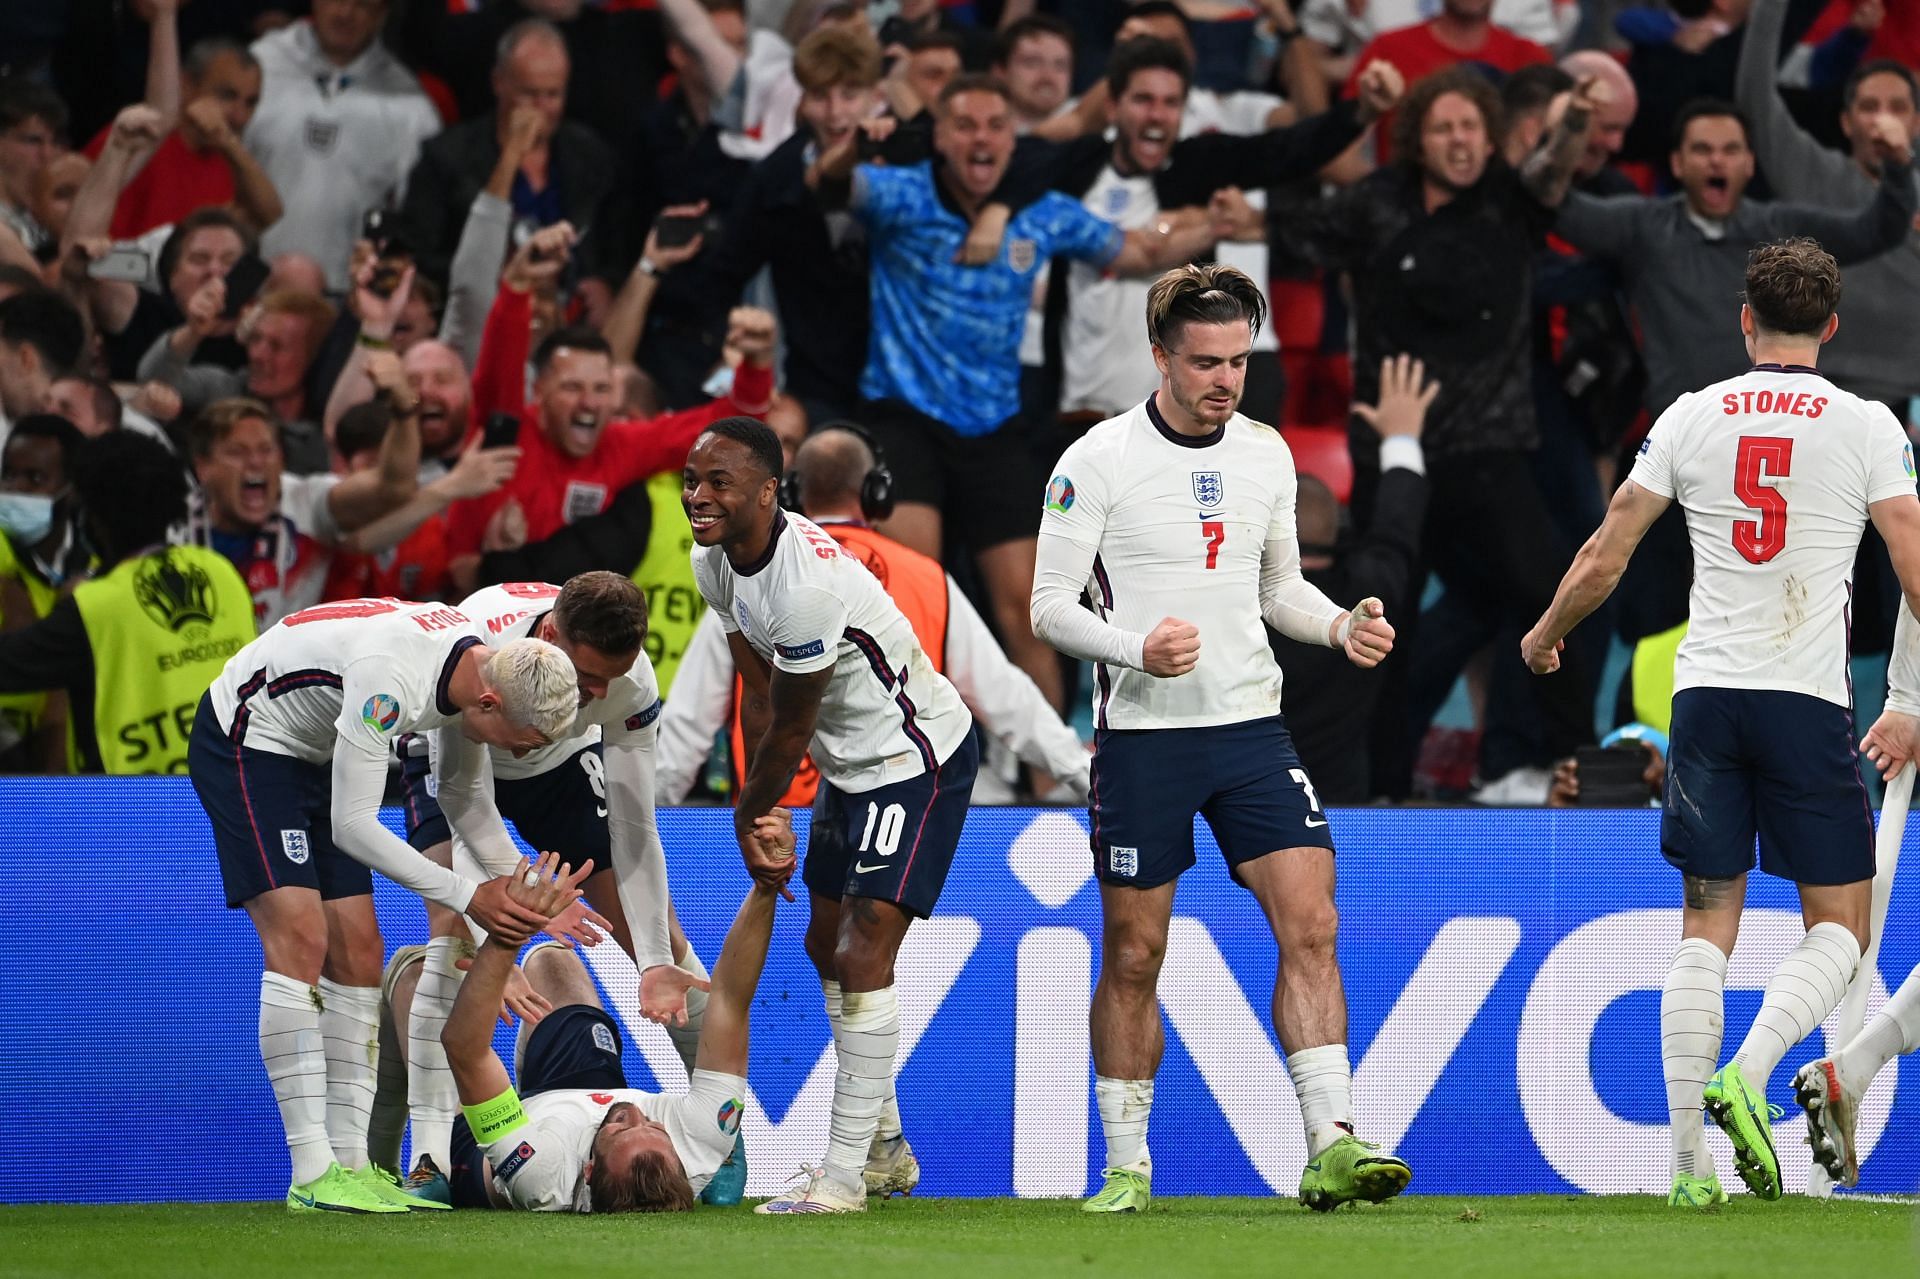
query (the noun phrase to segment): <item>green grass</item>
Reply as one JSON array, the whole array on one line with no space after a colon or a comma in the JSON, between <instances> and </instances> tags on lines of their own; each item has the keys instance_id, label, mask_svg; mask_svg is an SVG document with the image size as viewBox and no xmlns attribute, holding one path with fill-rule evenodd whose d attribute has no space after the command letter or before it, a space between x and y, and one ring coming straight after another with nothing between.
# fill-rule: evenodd
<instances>
[{"instance_id":1,"label":"green grass","mask_svg":"<svg viewBox=\"0 0 1920 1279\"><path fill-rule=\"evenodd\" d=\"M9 1276L250 1276L285 1274L467 1279L481 1275L658 1275L689 1279L933 1278L937 1276L1222 1275L1243 1279L1265 1274L1450 1277L1674 1276L1689 1279L1834 1276L1845 1279L1916 1274L1920 1261L1914 1205L1790 1199L1769 1205L1741 1197L1719 1212L1686 1215L1648 1197L1410 1197L1387 1205L1314 1215L1285 1200L1160 1199L1141 1217L1088 1217L1069 1201L894 1200L858 1218L758 1219L747 1209L702 1209L688 1216L607 1218L469 1213L374 1219L292 1217L276 1205L41 1206L0 1209L0 1273Z\"/></svg>"}]
</instances>

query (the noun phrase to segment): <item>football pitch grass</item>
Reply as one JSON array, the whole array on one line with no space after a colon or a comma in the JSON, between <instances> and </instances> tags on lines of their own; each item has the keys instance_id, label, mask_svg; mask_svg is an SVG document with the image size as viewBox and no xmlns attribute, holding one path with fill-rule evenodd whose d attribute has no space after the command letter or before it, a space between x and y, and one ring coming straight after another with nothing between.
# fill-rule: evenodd
<instances>
[{"instance_id":1,"label":"football pitch grass","mask_svg":"<svg viewBox=\"0 0 1920 1279\"><path fill-rule=\"evenodd\" d=\"M1588 1276L1760 1279L1766 1276L1890 1277L1920 1274L1920 1240L1914 1203L1788 1199L1770 1205L1742 1196L1716 1212L1682 1213L1651 1197L1409 1197L1386 1205L1312 1214L1286 1199L1159 1199L1141 1217L1089 1217L1073 1201L894 1200L856 1218L762 1219L745 1207L670 1217L587 1218L543 1214L455 1213L386 1218L291 1217L280 1204L0 1207L0 1276L332 1276L472 1279L475 1275L682 1275L697 1279L844 1279L850 1275L930 1279L941 1276L1252 1276L1269 1274L1557 1279Z\"/></svg>"}]
</instances>

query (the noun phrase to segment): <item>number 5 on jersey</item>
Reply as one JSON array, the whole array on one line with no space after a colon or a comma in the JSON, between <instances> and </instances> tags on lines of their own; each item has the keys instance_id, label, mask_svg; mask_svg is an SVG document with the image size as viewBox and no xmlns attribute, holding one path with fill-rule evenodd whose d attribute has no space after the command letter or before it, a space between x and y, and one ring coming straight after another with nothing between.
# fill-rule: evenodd
<instances>
[{"instance_id":1,"label":"number 5 on jersey","mask_svg":"<svg viewBox=\"0 0 1920 1279\"><path fill-rule=\"evenodd\" d=\"M1788 478L1791 471L1793 438L1742 436L1738 442L1734 487L1736 496L1745 505L1759 513L1759 519L1734 521L1732 528L1732 545L1749 563L1765 564L1786 548L1787 500L1779 488L1764 481Z\"/></svg>"}]
</instances>

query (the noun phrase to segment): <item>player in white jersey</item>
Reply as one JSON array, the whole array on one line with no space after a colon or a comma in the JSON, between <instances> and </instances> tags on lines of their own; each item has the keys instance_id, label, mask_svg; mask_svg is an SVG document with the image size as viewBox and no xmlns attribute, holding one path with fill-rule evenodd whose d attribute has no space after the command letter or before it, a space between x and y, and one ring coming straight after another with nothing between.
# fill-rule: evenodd
<instances>
[{"instance_id":1,"label":"player in white jersey","mask_svg":"<svg viewBox=\"0 0 1920 1279\"><path fill-rule=\"evenodd\" d=\"M735 810L736 835L754 878L785 887L793 864L768 861L751 832L783 795L801 758L809 752L822 775L803 873L812 908L805 946L822 980L838 1060L827 1155L798 1188L756 1209L772 1214L864 1211L867 1193L909 1188L919 1173L899 1127L892 1075L899 1031L893 960L912 920L931 914L957 849L979 760L970 715L953 686L934 669L903 614L870 571L821 528L778 505L783 453L771 429L749 418L729 418L713 424L696 442L684 468L683 499L694 537L693 568L701 594L721 619L743 686L741 716L748 757Z\"/></svg>"},{"instance_id":2,"label":"player in white jersey","mask_svg":"<svg viewBox=\"0 0 1920 1279\"><path fill-rule=\"evenodd\" d=\"M520 755L496 747L490 752L496 804L528 844L598 868L585 885L586 897L641 973L641 1009L650 1019L664 1022L689 1070L698 1036L704 970L670 917L664 858L654 820L654 741L661 704L651 664L642 648L646 632L646 598L629 578L608 571L572 577L564 588L546 583L510 583L480 589L458 606L489 645L497 648L528 635L553 644L570 659L578 676L580 708L568 733L551 743ZM454 1173L450 1141L458 1103L439 1034L457 989L467 930L458 913L428 905L430 942L396 951L381 982L396 1041L404 1032L407 1100L417 1164L408 1184L431 1187L436 1169ZM479 860L489 874L504 874L511 864L483 861L450 827L438 804L430 740L412 737L405 742L403 808L412 845L443 867ZM744 1188L743 1159L719 1180L718 1199ZM540 1016L517 983L507 1001L517 1012Z\"/></svg>"},{"instance_id":3,"label":"player in white jersey","mask_svg":"<svg viewBox=\"0 0 1920 1279\"><path fill-rule=\"evenodd\" d=\"M1815 1158L1837 1184L1850 1187L1858 1184L1859 1158L1855 1132L1860 1102L1870 1083L1897 1056L1920 1051L1920 968L1915 969L1868 1023L1836 1052L1808 1063L1794 1076L1796 1098L1808 1116L1810 1142ZM1889 782L1920 754L1920 629L1911 610L1903 605L1897 620L1885 709L1862 741L1863 751Z\"/></svg>"},{"instance_id":4,"label":"player in white jersey","mask_svg":"<svg viewBox=\"0 0 1920 1279\"><path fill-rule=\"evenodd\" d=\"M567 731L576 709L575 674L563 653L535 640L489 650L466 615L448 606L362 598L300 611L274 626L230 659L199 705L189 743L189 774L211 821L229 907L245 907L261 937L265 962L261 991L260 1044L281 1111L294 1166L288 1209L384 1212L419 1206L369 1165L366 1151L382 948L371 899L373 869L489 930L528 922L527 912L508 901L502 879L478 883L430 862L380 825L379 814L393 738L403 732L437 732L444 756L442 799L455 826L496 865L518 861L487 788L485 745L528 751Z\"/></svg>"},{"instance_id":5,"label":"player in white jersey","mask_svg":"<svg viewBox=\"0 0 1920 1279\"><path fill-rule=\"evenodd\" d=\"M1740 323L1755 367L1745 374L1680 398L1656 421L1601 527L1580 551L1547 612L1522 641L1522 657L1537 674L1552 672L1563 637L1611 593L1645 530L1676 500L1684 510L1694 561L1689 630L1676 664L1661 851L1684 876L1683 936L1664 981L1660 1037L1675 1155L1670 1205L1699 1208L1726 1201L1702 1134L1702 1104L1731 1138L1741 1178L1763 1200L1783 1193L1769 1123L1768 1082L1783 1056L1839 1004L1868 940L1874 830L1853 740L1849 653L1851 570L1868 519L1884 538L1909 606L1920 596L1920 517L1911 447L1890 411L1832 386L1813 368L1821 346L1837 330L1840 278L1833 258L1809 239L1758 246L1749 257ZM1752 1027L1731 1062L1719 1069L1726 965L1737 935L1758 833L1760 869L1797 883L1807 932L1774 972Z\"/></svg>"},{"instance_id":6,"label":"player in white jersey","mask_svg":"<svg viewBox=\"0 0 1920 1279\"><path fill-rule=\"evenodd\" d=\"M768 949L778 888L756 880L739 912L714 967L707 1017L685 1095L655 1094L629 1088L621 1061L618 1029L599 1002L592 979L574 955L557 945L538 946L525 957L526 976L535 990L555 1007L537 1023L520 1026L513 1083L492 1046L493 1022L526 931L491 934L481 945L442 1034L465 1113L455 1128L455 1145L471 1172L454 1180L456 1206L566 1212L676 1211L689 1209L737 1144L746 1087L749 1012ZM549 915L565 905L579 879L550 854L512 890L516 898ZM788 813L783 808L761 819L750 833L770 863L792 862L794 842Z\"/></svg>"},{"instance_id":7,"label":"player in white jersey","mask_svg":"<svg viewBox=\"0 0 1920 1279\"><path fill-rule=\"evenodd\" d=\"M1090 1212L1132 1212L1150 1203L1151 1162L1146 1139L1155 1076L1164 1045L1156 991L1177 878L1194 863L1193 818L1204 814L1236 881L1256 895L1282 953L1272 1012L1307 1127L1308 1156L1298 1196L1312 1208L1391 1197L1409 1184L1409 1169L1353 1136L1344 996L1335 951L1334 859L1329 827L1281 718L1281 679L1262 622L1299 641L1343 648L1358 666L1375 666L1391 648L1393 632L1377 599L1343 611L1300 574L1293 459L1278 432L1237 413L1252 343L1266 310L1259 288L1246 274L1219 264L1178 268L1157 280L1147 298L1147 327L1162 385L1143 405L1093 428L1064 453L1046 492L1031 608L1035 633L1063 652L1095 663L1096 739L1090 793L1091 843L1103 901L1102 968L1090 1015L1096 1094L1108 1148L1104 1188L1083 1206Z\"/></svg>"}]
</instances>

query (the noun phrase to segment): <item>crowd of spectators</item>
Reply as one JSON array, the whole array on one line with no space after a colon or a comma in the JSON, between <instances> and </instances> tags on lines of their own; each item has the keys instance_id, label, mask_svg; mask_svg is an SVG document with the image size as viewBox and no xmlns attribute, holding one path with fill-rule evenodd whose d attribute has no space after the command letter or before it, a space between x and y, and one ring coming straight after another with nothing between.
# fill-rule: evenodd
<instances>
[{"instance_id":1,"label":"crowd of spectators","mask_svg":"<svg viewBox=\"0 0 1920 1279\"><path fill-rule=\"evenodd\" d=\"M1050 734L1073 716L1089 677L1033 637L1027 615L1041 491L1066 444L1154 390L1143 304L1152 277L1187 260L1231 260L1268 287L1274 322L1256 341L1243 411L1282 430L1299 462L1303 565L1336 596L1381 595L1402 636L1393 661L1361 674L1276 638L1302 756L1330 803L1460 797L1526 803L1577 794L1570 757L1629 720L1662 731L1690 574L1684 525L1663 521L1603 620L1571 643L1561 675L1529 681L1510 653L1599 516L1650 422L1680 394L1745 370L1735 313L1746 252L1782 235L1816 236L1845 266L1843 322L1821 371L1909 421L1920 378L1908 308L1920 300L1914 146L1920 9L1871 0L1256 0L225 0L9 0L0 18L0 638L43 622L79 584L153 548L108 544L76 485L132 435L171 453L186 493L166 541L224 556L247 586L257 627L318 604L370 594L453 600L480 585L615 568L645 588L663 691L702 633L677 476L690 443L710 421L745 413L773 424L791 455L819 428L848 425L818 457L883 459L889 500L867 513L901 561L944 565L958 609L997 643ZM126 757L75 748L61 694L0 697L0 768L57 771ZM1871 532L1856 571L1855 652L1884 651L1899 595ZM680 761L673 789L708 798L730 785L726 734L695 716L713 759ZM1032 750L999 748L994 794L1045 794L1064 774ZM1610 649L1633 655L1615 706L1595 707ZM1433 728L1465 687L1472 730Z\"/></svg>"}]
</instances>

